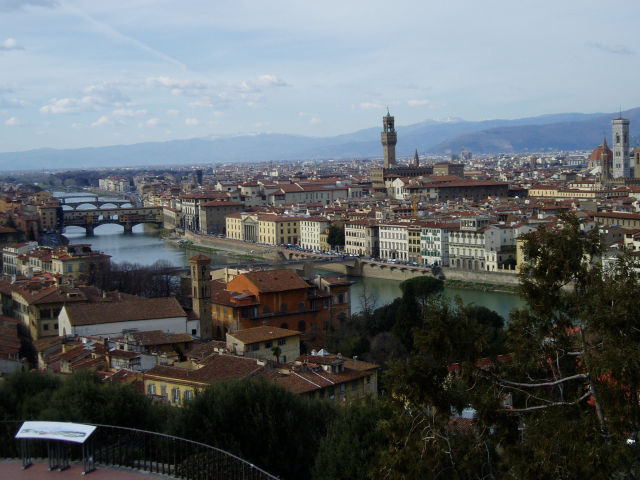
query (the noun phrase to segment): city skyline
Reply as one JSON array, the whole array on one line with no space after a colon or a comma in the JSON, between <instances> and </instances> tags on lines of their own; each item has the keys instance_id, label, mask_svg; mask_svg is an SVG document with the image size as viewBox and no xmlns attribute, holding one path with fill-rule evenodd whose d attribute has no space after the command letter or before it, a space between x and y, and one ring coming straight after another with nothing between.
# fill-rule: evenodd
<instances>
[{"instance_id":1,"label":"city skyline","mask_svg":"<svg viewBox=\"0 0 640 480\"><path fill-rule=\"evenodd\" d=\"M0 0L0 66L3 72L0 83L0 152L17 151L43 147L72 148L263 132L286 133L310 136L332 136L378 125L388 106L401 125L432 119L461 118L468 120L515 118L562 112L603 112L640 106L640 97L633 84L640 45L632 21L640 6L628 1L615 10L597 2L528 3L514 5L500 0L484 4L424 5L418 2L349 2L348 6L332 2L312 6L283 1L256 4L247 1L224 6L192 1L188 10L157 0L106 3L42 0Z\"/></svg>"}]
</instances>

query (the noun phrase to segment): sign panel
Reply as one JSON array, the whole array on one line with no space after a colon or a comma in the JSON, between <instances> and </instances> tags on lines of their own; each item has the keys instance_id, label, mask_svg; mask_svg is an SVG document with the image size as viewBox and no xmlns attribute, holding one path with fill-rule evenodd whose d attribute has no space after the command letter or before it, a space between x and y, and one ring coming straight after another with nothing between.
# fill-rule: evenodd
<instances>
[{"instance_id":1,"label":"sign panel","mask_svg":"<svg viewBox=\"0 0 640 480\"><path fill-rule=\"evenodd\" d=\"M38 421L26 421L15 435L15 439L28 439L59 440L77 443L84 443L95 430L96 426L72 423L60 422Z\"/></svg>"}]
</instances>

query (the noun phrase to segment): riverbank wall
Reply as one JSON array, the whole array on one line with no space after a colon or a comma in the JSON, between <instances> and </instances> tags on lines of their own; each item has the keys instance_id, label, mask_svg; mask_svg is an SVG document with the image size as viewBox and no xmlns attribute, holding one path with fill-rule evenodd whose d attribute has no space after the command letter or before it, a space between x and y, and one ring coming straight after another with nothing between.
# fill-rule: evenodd
<instances>
[{"instance_id":1,"label":"riverbank wall","mask_svg":"<svg viewBox=\"0 0 640 480\"><path fill-rule=\"evenodd\" d=\"M270 260L277 260L281 258L277 249L272 246L256 244L230 239L196 234L187 230L184 235L184 239L189 241L196 245L200 245L218 250L226 251L242 255L255 255Z\"/></svg>"},{"instance_id":2,"label":"riverbank wall","mask_svg":"<svg viewBox=\"0 0 640 480\"><path fill-rule=\"evenodd\" d=\"M519 277L516 273L494 272L459 270L447 268L442 268L442 272L446 280L463 282L467 283L501 285L513 287L517 287L519 284Z\"/></svg>"}]
</instances>

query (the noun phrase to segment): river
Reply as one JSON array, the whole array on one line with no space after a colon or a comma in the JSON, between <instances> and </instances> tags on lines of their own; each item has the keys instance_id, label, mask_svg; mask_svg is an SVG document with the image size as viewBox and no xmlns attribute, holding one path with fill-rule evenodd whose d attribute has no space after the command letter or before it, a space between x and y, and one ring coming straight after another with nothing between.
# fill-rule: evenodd
<instances>
[{"instance_id":1,"label":"river","mask_svg":"<svg viewBox=\"0 0 640 480\"><path fill-rule=\"evenodd\" d=\"M87 237L81 227L68 227L65 234L72 244L90 243L93 249L112 255L112 261L117 263L128 262L149 265L162 258L174 266L186 266L189 257L202 252L174 246L172 243L164 241L152 227L135 226L132 234L122 234L123 228L117 225L104 225L95 229L94 237ZM472 303L489 308L497 312L507 319L510 311L525 304L516 294L455 288L446 287L444 292L445 296L453 299L456 295L460 296L465 304ZM352 311L357 312L361 309L360 300L363 289L367 289L367 294L377 298L376 305L380 306L391 302L401 294L399 281L372 278L352 277L354 283L351 290ZM207 253L213 264L235 263L239 260L231 254Z\"/></svg>"},{"instance_id":2,"label":"river","mask_svg":"<svg viewBox=\"0 0 640 480\"><path fill-rule=\"evenodd\" d=\"M73 244L82 243L90 243L93 249L111 255L112 262L119 263L127 262L148 265L162 259L175 266L185 266L191 256L202 252L179 247L162 239L154 228L148 225L136 225L132 234L124 234L121 225L107 224L96 228L93 236L86 237L83 227L67 227L64 234ZM459 295L465 305L471 303L494 310L507 319L512 309L524 306L524 302L519 296L507 293L454 288L446 287L443 294L452 299ZM378 307L391 302L401 295L400 282L385 279L353 277L354 283L351 290L351 304L353 313L361 310L360 301L363 289L367 289L367 294L376 298ZM232 255L213 252L206 255L211 258L212 264L238 263L238 258ZM81 193L73 196L82 197Z\"/></svg>"}]
</instances>

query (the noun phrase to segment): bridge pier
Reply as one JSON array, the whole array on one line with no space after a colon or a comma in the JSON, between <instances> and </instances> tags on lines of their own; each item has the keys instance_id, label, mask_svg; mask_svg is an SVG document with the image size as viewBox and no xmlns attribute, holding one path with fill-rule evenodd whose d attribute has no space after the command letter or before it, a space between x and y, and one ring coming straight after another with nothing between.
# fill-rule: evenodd
<instances>
[{"instance_id":1,"label":"bridge pier","mask_svg":"<svg viewBox=\"0 0 640 480\"><path fill-rule=\"evenodd\" d=\"M92 224L85 224L86 236L94 236L94 225Z\"/></svg>"},{"instance_id":2,"label":"bridge pier","mask_svg":"<svg viewBox=\"0 0 640 480\"><path fill-rule=\"evenodd\" d=\"M124 229L124 233L128 233L129 234L134 233L132 232L133 226L131 223L126 223L124 224L123 225Z\"/></svg>"}]
</instances>

